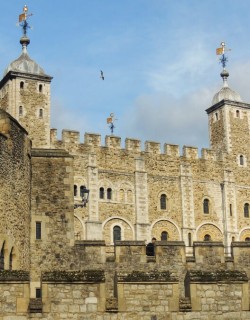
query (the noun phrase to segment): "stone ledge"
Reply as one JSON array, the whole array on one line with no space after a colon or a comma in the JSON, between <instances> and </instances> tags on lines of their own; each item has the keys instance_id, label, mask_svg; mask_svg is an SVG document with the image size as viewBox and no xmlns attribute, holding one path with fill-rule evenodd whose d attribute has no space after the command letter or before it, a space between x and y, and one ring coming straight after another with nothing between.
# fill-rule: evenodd
<instances>
[{"instance_id":1,"label":"stone ledge","mask_svg":"<svg viewBox=\"0 0 250 320\"><path fill-rule=\"evenodd\" d=\"M103 270L85 270L83 271L60 271L44 272L42 275L42 282L63 283L81 282L86 283L100 283L105 282L105 275Z\"/></svg>"},{"instance_id":2,"label":"stone ledge","mask_svg":"<svg viewBox=\"0 0 250 320\"><path fill-rule=\"evenodd\" d=\"M117 274L117 281L120 282L134 282L132 283L139 282L178 282L177 278L172 276L171 275L169 271L164 272L160 272L156 270L148 272L138 271L134 271L130 273L121 272Z\"/></svg>"},{"instance_id":3,"label":"stone ledge","mask_svg":"<svg viewBox=\"0 0 250 320\"><path fill-rule=\"evenodd\" d=\"M75 242L75 246L79 247L86 246L105 246L105 241L103 240L76 240Z\"/></svg>"},{"instance_id":4,"label":"stone ledge","mask_svg":"<svg viewBox=\"0 0 250 320\"><path fill-rule=\"evenodd\" d=\"M16 270L1 270L0 273L0 282L14 282L12 281L18 282L29 281L30 279L30 275L28 271Z\"/></svg>"},{"instance_id":5,"label":"stone ledge","mask_svg":"<svg viewBox=\"0 0 250 320\"><path fill-rule=\"evenodd\" d=\"M196 247L224 247L223 242L217 241L219 242L215 241L195 241L194 243L193 241L193 246Z\"/></svg>"},{"instance_id":6,"label":"stone ledge","mask_svg":"<svg viewBox=\"0 0 250 320\"><path fill-rule=\"evenodd\" d=\"M32 149L31 153L32 157L46 157L59 158L59 157L63 158L67 157L69 158L73 158L73 156L68 153L68 152L63 149Z\"/></svg>"},{"instance_id":7,"label":"stone ledge","mask_svg":"<svg viewBox=\"0 0 250 320\"><path fill-rule=\"evenodd\" d=\"M213 283L220 282L224 282L228 283L237 282L248 282L248 278L246 272L239 271L233 270L235 271L227 270L218 270L213 272L196 270L198 271L189 271L186 276L186 280L187 280L191 283L208 283L215 282Z\"/></svg>"}]
</instances>

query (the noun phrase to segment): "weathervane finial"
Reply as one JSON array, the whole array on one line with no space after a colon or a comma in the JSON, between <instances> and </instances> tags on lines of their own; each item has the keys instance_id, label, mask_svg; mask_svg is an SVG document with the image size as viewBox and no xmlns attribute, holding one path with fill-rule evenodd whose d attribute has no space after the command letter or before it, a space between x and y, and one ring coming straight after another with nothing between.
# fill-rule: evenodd
<instances>
[{"instance_id":1,"label":"weathervane finial","mask_svg":"<svg viewBox=\"0 0 250 320\"><path fill-rule=\"evenodd\" d=\"M28 8L26 4L23 8L23 13L19 15L19 25L22 27L23 31L23 36L25 36L26 38L27 33L27 29L30 28L30 27L27 21L28 17L32 16L32 12L31 14L27 14L28 10Z\"/></svg>"},{"instance_id":2,"label":"weathervane finial","mask_svg":"<svg viewBox=\"0 0 250 320\"><path fill-rule=\"evenodd\" d=\"M109 125L109 127L111 131L111 135L113 135L114 127L115 129L114 122L116 120L118 119L114 119L114 115L115 117L114 113L110 113L110 117L107 118L107 122Z\"/></svg>"},{"instance_id":3,"label":"weathervane finial","mask_svg":"<svg viewBox=\"0 0 250 320\"><path fill-rule=\"evenodd\" d=\"M225 51L229 51L232 49L225 49L226 45L224 44L226 43L222 41L221 43L221 47L220 47L216 49L216 53L217 55L221 55L220 60L221 65L222 64L223 68L224 70L228 61L228 59L225 55Z\"/></svg>"}]
</instances>

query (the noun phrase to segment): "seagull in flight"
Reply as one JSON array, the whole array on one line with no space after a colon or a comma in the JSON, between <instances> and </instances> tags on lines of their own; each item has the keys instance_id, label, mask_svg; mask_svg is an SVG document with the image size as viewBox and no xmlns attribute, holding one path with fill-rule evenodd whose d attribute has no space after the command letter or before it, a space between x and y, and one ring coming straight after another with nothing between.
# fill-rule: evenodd
<instances>
[{"instance_id":1,"label":"seagull in flight","mask_svg":"<svg viewBox=\"0 0 250 320\"><path fill-rule=\"evenodd\" d=\"M104 75L102 70L100 70L100 77L103 81L104 79Z\"/></svg>"}]
</instances>

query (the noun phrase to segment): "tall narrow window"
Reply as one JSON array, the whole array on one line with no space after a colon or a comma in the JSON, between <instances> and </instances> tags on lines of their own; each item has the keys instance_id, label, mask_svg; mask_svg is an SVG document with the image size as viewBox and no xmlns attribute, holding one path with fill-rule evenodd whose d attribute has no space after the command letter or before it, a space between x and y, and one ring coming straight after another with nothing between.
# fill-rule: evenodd
<instances>
[{"instance_id":1,"label":"tall narrow window","mask_svg":"<svg viewBox=\"0 0 250 320\"><path fill-rule=\"evenodd\" d=\"M162 194L160 197L160 209L162 210L166 210L166 201L167 199L166 194Z\"/></svg>"},{"instance_id":2,"label":"tall narrow window","mask_svg":"<svg viewBox=\"0 0 250 320\"><path fill-rule=\"evenodd\" d=\"M240 111L238 110L236 110L236 116L238 119L240 115Z\"/></svg>"},{"instance_id":3,"label":"tall narrow window","mask_svg":"<svg viewBox=\"0 0 250 320\"><path fill-rule=\"evenodd\" d=\"M36 222L36 239L39 240L41 239L41 222Z\"/></svg>"},{"instance_id":4,"label":"tall narrow window","mask_svg":"<svg viewBox=\"0 0 250 320\"><path fill-rule=\"evenodd\" d=\"M43 118L43 109L39 109L39 118Z\"/></svg>"},{"instance_id":5,"label":"tall narrow window","mask_svg":"<svg viewBox=\"0 0 250 320\"><path fill-rule=\"evenodd\" d=\"M245 203L244 206L244 216L245 218L249 218L249 203Z\"/></svg>"},{"instance_id":6,"label":"tall narrow window","mask_svg":"<svg viewBox=\"0 0 250 320\"><path fill-rule=\"evenodd\" d=\"M20 83L20 89L24 89L24 82L22 80Z\"/></svg>"},{"instance_id":7,"label":"tall narrow window","mask_svg":"<svg viewBox=\"0 0 250 320\"><path fill-rule=\"evenodd\" d=\"M119 194L120 202L124 202L125 200L125 193L123 189L120 189Z\"/></svg>"},{"instance_id":8,"label":"tall narrow window","mask_svg":"<svg viewBox=\"0 0 250 320\"><path fill-rule=\"evenodd\" d=\"M104 188L102 187L100 187L99 192L99 197L100 199L104 199Z\"/></svg>"},{"instance_id":9,"label":"tall narrow window","mask_svg":"<svg viewBox=\"0 0 250 320\"><path fill-rule=\"evenodd\" d=\"M80 186L80 197L83 198L84 196L84 190L86 190L86 187L84 186Z\"/></svg>"},{"instance_id":10,"label":"tall narrow window","mask_svg":"<svg viewBox=\"0 0 250 320\"><path fill-rule=\"evenodd\" d=\"M243 155L240 155L239 160L240 158L240 165L244 165L244 159Z\"/></svg>"},{"instance_id":11,"label":"tall narrow window","mask_svg":"<svg viewBox=\"0 0 250 320\"><path fill-rule=\"evenodd\" d=\"M165 231L164 230L161 234L161 241L163 241L166 240L164 241L168 240L168 233Z\"/></svg>"},{"instance_id":12,"label":"tall narrow window","mask_svg":"<svg viewBox=\"0 0 250 320\"><path fill-rule=\"evenodd\" d=\"M216 120L218 120L218 113L216 111L215 116Z\"/></svg>"},{"instance_id":13,"label":"tall narrow window","mask_svg":"<svg viewBox=\"0 0 250 320\"><path fill-rule=\"evenodd\" d=\"M37 299L42 298L42 293L41 288L36 288L36 298L39 298Z\"/></svg>"},{"instance_id":14,"label":"tall narrow window","mask_svg":"<svg viewBox=\"0 0 250 320\"><path fill-rule=\"evenodd\" d=\"M191 233L188 233L188 246L192 246L192 237Z\"/></svg>"},{"instance_id":15,"label":"tall narrow window","mask_svg":"<svg viewBox=\"0 0 250 320\"><path fill-rule=\"evenodd\" d=\"M113 229L113 242L121 240L121 227L119 226L115 226Z\"/></svg>"},{"instance_id":16,"label":"tall narrow window","mask_svg":"<svg viewBox=\"0 0 250 320\"><path fill-rule=\"evenodd\" d=\"M133 195L132 190L128 190L127 193L127 202L132 203L133 201Z\"/></svg>"},{"instance_id":17,"label":"tall narrow window","mask_svg":"<svg viewBox=\"0 0 250 320\"><path fill-rule=\"evenodd\" d=\"M43 87L41 83L39 86L39 92L42 93L43 89Z\"/></svg>"},{"instance_id":18,"label":"tall narrow window","mask_svg":"<svg viewBox=\"0 0 250 320\"><path fill-rule=\"evenodd\" d=\"M112 190L113 189L109 188L107 190L107 199L110 200L112 199Z\"/></svg>"},{"instance_id":19,"label":"tall narrow window","mask_svg":"<svg viewBox=\"0 0 250 320\"><path fill-rule=\"evenodd\" d=\"M21 106L19 106L19 116L22 116L23 114L23 107Z\"/></svg>"},{"instance_id":20,"label":"tall narrow window","mask_svg":"<svg viewBox=\"0 0 250 320\"><path fill-rule=\"evenodd\" d=\"M230 216L232 216L232 204L229 205Z\"/></svg>"},{"instance_id":21,"label":"tall narrow window","mask_svg":"<svg viewBox=\"0 0 250 320\"><path fill-rule=\"evenodd\" d=\"M77 185L74 185L74 195L76 198L77 194Z\"/></svg>"},{"instance_id":22,"label":"tall narrow window","mask_svg":"<svg viewBox=\"0 0 250 320\"><path fill-rule=\"evenodd\" d=\"M204 199L203 204L203 213L205 214L209 214L209 200L208 199Z\"/></svg>"},{"instance_id":23,"label":"tall narrow window","mask_svg":"<svg viewBox=\"0 0 250 320\"><path fill-rule=\"evenodd\" d=\"M4 250L5 242L4 242L1 249L0 256L0 270L4 270Z\"/></svg>"}]
</instances>

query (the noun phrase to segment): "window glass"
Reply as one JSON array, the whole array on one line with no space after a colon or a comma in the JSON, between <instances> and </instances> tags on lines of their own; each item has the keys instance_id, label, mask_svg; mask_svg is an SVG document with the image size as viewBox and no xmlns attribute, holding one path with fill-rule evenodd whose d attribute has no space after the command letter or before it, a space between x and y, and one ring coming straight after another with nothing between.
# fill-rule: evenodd
<instances>
[{"instance_id":1,"label":"window glass","mask_svg":"<svg viewBox=\"0 0 250 320\"><path fill-rule=\"evenodd\" d=\"M165 194L162 194L160 197L160 209L162 210L166 210L166 200L167 198Z\"/></svg>"},{"instance_id":2,"label":"window glass","mask_svg":"<svg viewBox=\"0 0 250 320\"><path fill-rule=\"evenodd\" d=\"M113 229L113 242L121 240L121 230L120 226L115 226Z\"/></svg>"}]
</instances>

